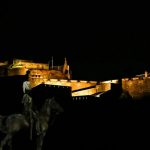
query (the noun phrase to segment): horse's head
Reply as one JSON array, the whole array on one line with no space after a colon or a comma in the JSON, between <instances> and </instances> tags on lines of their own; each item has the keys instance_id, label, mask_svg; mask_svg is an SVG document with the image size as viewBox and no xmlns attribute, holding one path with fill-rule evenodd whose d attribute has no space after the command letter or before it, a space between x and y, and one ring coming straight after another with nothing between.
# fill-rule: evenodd
<instances>
[{"instance_id":1,"label":"horse's head","mask_svg":"<svg viewBox=\"0 0 150 150\"><path fill-rule=\"evenodd\" d=\"M46 99L45 104L46 108L45 106L47 112L50 114L51 111L56 113L56 115L60 115L59 114L64 112L64 110L61 105L57 102L56 101L54 97Z\"/></svg>"}]
</instances>

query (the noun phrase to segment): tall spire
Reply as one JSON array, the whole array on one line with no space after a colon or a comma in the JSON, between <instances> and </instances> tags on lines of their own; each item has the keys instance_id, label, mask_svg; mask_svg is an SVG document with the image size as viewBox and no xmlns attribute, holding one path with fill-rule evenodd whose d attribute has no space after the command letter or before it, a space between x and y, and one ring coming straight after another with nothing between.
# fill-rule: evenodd
<instances>
[{"instance_id":1,"label":"tall spire","mask_svg":"<svg viewBox=\"0 0 150 150\"><path fill-rule=\"evenodd\" d=\"M67 69L68 67L66 56L65 59L63 68L63 72L64 74Z\"/></svg>"},{"instance_id":2,"label":"tall spire","mask_svg":"<svg viewBox=\"0 0 150 150\"><path fill-rule=\"evenodd\" d=\"M66 57L65 57L63 69L63 73L66 74L67 74L68 79L70 79L70 75L69 66L67 63L67 61Z\"/></svg>"}]
</instances>

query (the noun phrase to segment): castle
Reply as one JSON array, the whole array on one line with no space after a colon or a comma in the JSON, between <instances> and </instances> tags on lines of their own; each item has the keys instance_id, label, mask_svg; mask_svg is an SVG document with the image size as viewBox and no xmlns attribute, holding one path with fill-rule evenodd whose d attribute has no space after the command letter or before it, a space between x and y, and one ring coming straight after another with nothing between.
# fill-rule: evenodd
<instances>
[{"instance_id":1,"label":"castle","mask_svg":"<svg viewBox=\"0 0 150 150\"><path fill-rule=\"evenodd\" d=\"M29 79L31 83L32 88L42 83L52 85L63 86L67 86L71 87L72 92L72 96L81 96L92 95L98 97L99 97L101 93L105 92L111 89L112 85L112 83L114 84L118 84L119 80L118 79L105 81L99 81L101 82L95 81L74 80L72 80L70 70L70 68L67 62L67 61L66 57L64 63L62 66L53 66L53 61L51 63L39 63L28 60L19 59L15 59L14 58L12 62L6 61L4 62L0 62L0 75L1 77L6 76L25 75L28 70L30 70ZM140 75L136 75L135 77L131 78L123 78L121 81L122 89L128 91L129 93L134 99L138 99L144 96L150 95L150 78L149 74L146 70L145 73Z\"/></svg>"}]
</instances>

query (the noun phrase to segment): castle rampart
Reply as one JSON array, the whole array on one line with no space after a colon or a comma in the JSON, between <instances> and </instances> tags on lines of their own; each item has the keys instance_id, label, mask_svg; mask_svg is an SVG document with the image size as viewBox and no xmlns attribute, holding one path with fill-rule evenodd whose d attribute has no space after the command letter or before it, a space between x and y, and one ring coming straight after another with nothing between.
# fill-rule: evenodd
<instances>
[{"instance_id":1,"label":"castle rampart","mask_svg":"<svg viewBox=\"0 0 150 150\"><path fill-rule=\"evenodd\" d=\"M127 79L122 79L122 88L127 91L128 91L131 96L135 99L137 99L141 98L145 96L149 96L150 94L150 77L133 77L135 78Z\"/></svg>"},{"instance_id":2,"label":"castle rampart","mask_svg":"<svg viewBox=\"0 0 150 150\"><path fill-rule=\"evenodd\" d=\"M40 63L35 63L32 61L22 60L18 59L14 59L13 61L12 68L25 67L23 68L34 69L43 69L48 70L49 69L49 65L48 64Z\"/></svg>"},{"instance_id":3,"label":"castle rampart","mask_svg":"<svg viewBox=\"0 0 150 150\"><path fill-rule=\"evenodd\" d=\"M105 81L101 82L93 81L73 80L57 79L49 79L42 77L41 79L38 75L37 77L30 76L30 80L32 84L32 87L34 87L42 83L48 84L51 85L69 86L70 86L72 91L76 91L77 92L73 92L72 95L73 96L90 95L94 94L98 92L103 92L107 91L111 89L111 83L113 83L117 81L118 80L109 81ZM86 90L81 90L81 89L85 89ZM94 86L96 87L93 87ZM90 88L91 87L93 88Z\"/></svg>"}]
</instances>

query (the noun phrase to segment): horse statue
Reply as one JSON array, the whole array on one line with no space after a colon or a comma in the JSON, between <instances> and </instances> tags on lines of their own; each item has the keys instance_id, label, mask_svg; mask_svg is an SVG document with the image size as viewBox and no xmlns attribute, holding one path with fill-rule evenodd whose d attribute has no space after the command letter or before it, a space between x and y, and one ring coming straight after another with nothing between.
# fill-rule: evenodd
<instances>
[{"instance_id":1,"label":"horse statue","mask_svg":"<svg viewBox=\"0 0 150 150\"><path fill-rule=\"evenodd\" d=\"M33 115L35 124L35 129L37 136L36 135L37 141L36 146L36 150L42 150L43 142L45 136L48 129L49 125L53 123L55 119L55 116L58 115L64 111L62 107L56 102L54 97L52 98L47 98L42 106L40 110L36 110L36 114ZM25 128L30 128L30 116L28 116L21 114L12 114L8 116L4 116L0 115L0 130L1 132L6 134L6 135L0 144L0 150L3 150L3 148L7 143L10 149L11 150L12 150L12 139L14 134Z\"/></svg>"}]
</instances>

